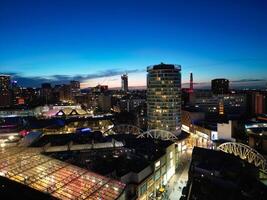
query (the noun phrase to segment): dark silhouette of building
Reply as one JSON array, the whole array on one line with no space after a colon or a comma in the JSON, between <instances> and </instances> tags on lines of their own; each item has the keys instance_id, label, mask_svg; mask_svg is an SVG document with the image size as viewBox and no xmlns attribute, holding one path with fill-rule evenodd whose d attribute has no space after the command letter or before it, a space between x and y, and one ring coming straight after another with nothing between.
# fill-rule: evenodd
<instances>
[{"instance_id":1,"label":"dark silhouette of building","mask_svg":"<svg viewBox=\"0 0 267 200\"><path fill-rule=\"evenodd\" d=\"M214 150L195 147L192 154L192 159L188 175L190 175L186 186L183 190L183 196L179 199L213 200L237 200L263 200L267 199L267 188L258 178L259 170L253 165L233 155Z\"/></svg>"},{"instance_id":2,"label":"dark silhouette of building","mask_svg":"<svg viewBox=\"0 0 267 200\"><path fill-rule=\"evenodd\" d=\"M190 84L189 93L192 93L193 91L193 73L190 73Z\"/></svg>"},{"instance_id":3,"label":"dark silhouette of building","mask_svg":"<svg viewBox=\"0 0 267 200\"><path fill-rule=\"evenodd\" d=\"M52 88L50 83L43 83L41 86L41 97L44 99L46 104L48 103L48 102L52 97Z\"/></svg>"},{"instance_id":4,"label":"dark silhouette of building","mask_svg":"<svg viewBox=\"0 0 267 200\"><path fill-rule=\"evenodd\" d=\"M10 83L11 84L10 76L8 75L0 75L0 107L3 107L10 106L11 102Z\"/></svg>"},{"instance_id":5,"label":"dark silhouette of building","mask_svg":"<svg viewBox=\"0 0 267 200\"><path fill-rule=\"evenodd\" d=\"M213 79L211 82L211 87L213 94L219 95L222 94L228 94L229 92L229 80L225 79Z\"/></svg>"},{"instance_id":6,"label":"dark silhouette of building","mask_svg":"<svg viewBox=\"0 0 267 200\"><path fill-rule=\"evenodd\" d=\"M125 92L129 91L128 90L128 75L127 74L123 74L121 77L121 90Z\"/></svg>"}]
</instances>

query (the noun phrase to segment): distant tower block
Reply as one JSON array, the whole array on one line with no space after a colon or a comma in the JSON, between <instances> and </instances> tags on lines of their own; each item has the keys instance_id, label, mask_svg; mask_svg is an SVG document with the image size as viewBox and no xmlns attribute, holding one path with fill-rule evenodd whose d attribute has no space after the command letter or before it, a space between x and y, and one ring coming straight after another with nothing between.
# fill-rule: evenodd
<instances>
[{"instance_id":1,"label":"distant tower block","mask_svg":"<svg viewBox=\"0 0 267 200\"><path fill-rule=\"evenodd\" d=\"M228 94L229 92L229 80L222 78L218 78L220 79L213 79L211 82L211 89L213 93L213 94L218 95Z\"/></svg>"},{"instance_id":2,"label":"distant tower block","mask_svg":"<svg viewBox=\"0 0 267 200\"><path fill-rule=\"evenodd\" d=\"M192 93L193 91L193 74L191 71L190 76L190 85L189 92Z\"/></svg>"},{"instance_id":3,"label":"distant tower block","mask_svg":"<svg viewBox=\"0 0 267 200\"><path fill-rule=\"evenodd\" d=\"M128 75L127 74L123 74L121 77L121 90L125 92L129 91L128 90Z\"/></svg>"}]
</instances>

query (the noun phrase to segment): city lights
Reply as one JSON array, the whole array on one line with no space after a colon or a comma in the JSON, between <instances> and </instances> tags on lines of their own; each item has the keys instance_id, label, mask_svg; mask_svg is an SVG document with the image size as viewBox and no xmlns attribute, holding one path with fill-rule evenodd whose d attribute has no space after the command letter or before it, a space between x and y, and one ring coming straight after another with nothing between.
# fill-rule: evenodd
<instances>
[{"instance_id":1,"label":"city lights","mask_svg":"<svg viewBox=\"0 0 267 200\"><path fill-rule=\"evenodd\" d=\"M102 0L93 1L77 0L41 0L35 1L1 0L0 6L0 200L12 199L109 200L267 200L267 25L267 0L237 0L233 1L195 0L190 1L172 0L157 1L151 0L118 1Z\"/></svg>"}]
</instances>

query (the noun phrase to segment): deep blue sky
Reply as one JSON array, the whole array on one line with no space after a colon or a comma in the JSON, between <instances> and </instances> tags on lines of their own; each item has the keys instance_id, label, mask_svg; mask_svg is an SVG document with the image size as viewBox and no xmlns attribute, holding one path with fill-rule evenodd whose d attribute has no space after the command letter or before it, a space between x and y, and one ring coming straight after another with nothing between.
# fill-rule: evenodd
<instances>
[{"instance_id":1,"label":"deep blue sky","mask_svg":"<svg viewBox=\"0 0 267 200\"><path fill-rule=\"evenodd\" d=\"M108 84L112 86L120 86L119 74L128 71L130 86L146 85L146 66L162 62L182 64L183 83L188 81L190 70L194 73L195 82L208 82L213 78L224 77L236 82L232 83L244 85L258 85L266 84L267 74L267 1L263 0L177 0L150 0L124 0L120 1L114 0L15 0L0 0L0 73L8 73L14 76L23 85L37 85L46 79L52 79L59 82L73 78L81 80L84 86L93 86L98 83Z\"/></svg>"}]
</instances>

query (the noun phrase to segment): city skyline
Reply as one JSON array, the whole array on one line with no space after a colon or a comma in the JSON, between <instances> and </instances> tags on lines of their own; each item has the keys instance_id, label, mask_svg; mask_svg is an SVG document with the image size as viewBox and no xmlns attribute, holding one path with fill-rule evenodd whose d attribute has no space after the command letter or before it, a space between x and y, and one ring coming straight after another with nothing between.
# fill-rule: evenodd
<instances>
[{"instance_id":1,"label":"city skyline","mask_svg":"<svg viewBox=\"0 0 267 200\"><path fill-rule=\"evenodd\" d=\"M266 87L267 58L266 41L267 29L264 25L267 21L267 15L265 11L267 7L266 1L250 1L252 0L230 2L226 1L190 1L186 3L182 1L124 1L102 1L98 2L78 1L17 1L1 1L0 12L0 25L1 29L0 48L0 73L9 74L23 86L31 86L38 87L42 82L61 83L66 83L70 80L76 80L81 81L81 87L93 87L97 84L108 84L111 88L120 86L120 76L127 71L129 75L129 87L146 86L146 66L161 63L173 63L182 65L182 79L183 87L188 87L190 72L194 72L195 88L209 88L211 80L215 78L229 78L231 87Z\"/></svg>"},{"instance_id":2,"label":"city skyline","mask_svg":"<svg viewBox=\"0 0 267 200\"><path fill-rule=\"evenodd\" d=\"M267 200L267 20L267 0L84 0L0 0L0 199L19 199L49 200L54 199L75 200L79 199L110 200L231 200L236 199Z\"/></svg>"}]
</instances>

